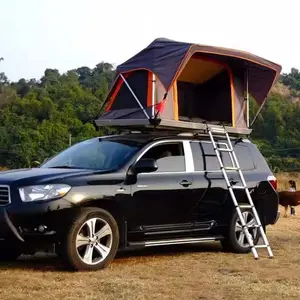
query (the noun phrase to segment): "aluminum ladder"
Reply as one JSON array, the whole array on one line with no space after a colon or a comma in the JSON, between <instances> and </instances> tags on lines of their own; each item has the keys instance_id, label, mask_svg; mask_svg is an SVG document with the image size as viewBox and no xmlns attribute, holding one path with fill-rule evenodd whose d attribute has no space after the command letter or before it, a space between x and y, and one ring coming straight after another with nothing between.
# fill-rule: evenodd
<instances>
[{"instance_id":1,"label":"aluminum ladder","mask_svg":"<svg viewBox=\"0 0 300 300\"><path fill-rule=\"evenodd\" d=\"M209 135L221 169L224 178L232 199L234 205L242 225L242 229L245 235L250 247L252 253L255 259L259 259L258 258L257 248L266 248L270 258L273 258L273 253L265 233L258 214L254 204L250 193L241 170L228 133L225 128L219 127L213 127L207 126L207 131ZM247 227L246 223L241 211L241 208L248 208L252 210L256 224L249 227ZM231 184L228 178L227 171L237 171L241 179L242 185L235 186ZM249 204L243 205L238 203L234 192L235 189L244 190L246 194ZM262 236L263 244L259 245L254 245L254 242L252 236L249 232L248 228L258 228L261 238ZM228 167L223 165L220 154L222 152L228 152L234 163L232 167ZM215 139L214 134L224 136L226 137L227 141L228 148L221 148L217 146Z\"/></svg>"}]
</instances>

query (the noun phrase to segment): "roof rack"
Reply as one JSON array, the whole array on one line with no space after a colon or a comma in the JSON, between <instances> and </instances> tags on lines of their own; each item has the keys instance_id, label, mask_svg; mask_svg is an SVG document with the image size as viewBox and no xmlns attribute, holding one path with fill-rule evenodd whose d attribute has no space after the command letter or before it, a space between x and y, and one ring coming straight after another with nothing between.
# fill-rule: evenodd
<instances>
[{"instance_id":1,"label":"roof rack","mask_svg":"<svg viewBox=\"0 0 300 300\"><path fill-rule=\"evenodd\" d=\"M123 131L146 133L150 133L155 134L153 133L163 134L192 135L203 134L207 133L208 126L211 128L222 130L226 130L230 135L235 136L248 136L252 133L252 129L246 128L235 128L235 127L210 123L198 123L178 121L168 120L162 120L158 125L154 125L128 124L119 122L119 124L110 124L117 127Z\"/></svg>"}]
</instances>

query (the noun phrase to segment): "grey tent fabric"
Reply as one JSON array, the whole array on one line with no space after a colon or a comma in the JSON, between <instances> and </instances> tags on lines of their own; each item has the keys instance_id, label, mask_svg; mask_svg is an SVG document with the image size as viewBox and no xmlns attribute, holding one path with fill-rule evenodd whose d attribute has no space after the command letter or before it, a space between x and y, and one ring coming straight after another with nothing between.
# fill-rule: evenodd
<instances>
[{"instance_id":1,"label":"grey tent fabric","mask_svg":"<svg viewBox=\"0 0 300 300\"><path fill-rule=\"evenodd\" d=\"M146 69L154 73L160 80L168 92L176 76L184 66L185 63L196 53L198 53L212 59L218 59L229 65L234 70L248 68L249 76L249 93L254 97L257 102L261 104L264 100L273 84L280 74L281 66L258 56L242 51L220 47L209 46L175 41L164 38L158 38L141 51L125 62L117 67L117 74L140 69Z\"/></svg>"},{"instance_id":2,"label":"grey tent fabric","mask_svg":"<svg viewBox=\"0 0 300 300\"><path fill-rule=\"evenodd\" d=\"M105 111L96 121L97 126L113 125L118 126L146 126L150 125L191 129L203 128L205 123L220 124L237 129L241 132L249 132L248 127L247 99L245 91L247 86L249 94L262 106L268 93L280 74L281 66L265 59L246 52L232 49L195 44L175 41L163 38L155 40L144 49L117 67L115 81L104 103Z\"/></svg>"}]
</instances>

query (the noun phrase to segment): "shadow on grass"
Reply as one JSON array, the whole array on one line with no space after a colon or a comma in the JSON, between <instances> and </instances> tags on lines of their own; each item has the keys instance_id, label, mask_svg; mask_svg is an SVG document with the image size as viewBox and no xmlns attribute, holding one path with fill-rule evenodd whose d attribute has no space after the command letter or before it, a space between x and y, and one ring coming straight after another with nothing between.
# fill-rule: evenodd
<instances>
[{"instance_id":1,"label":"shadow on grass","mask_svg":"<svg viewBox=\"0 0 300 300\"><path fill-rule=\"evenodd\" d=\"M218 242L214 243L204 243L196 245L176 245L153 247L136 250L123 250L118 252L112 263L120 264L132 264L134 259L138 259L142 257L146 259L151 257L155 259L155 257L159 258L186 255L190 253L216 253L222 251L221 245ZM34 255L22 255L17 261L8 261L0 262L0 271L11 269L22 269L40 272L40 271L55 272L68 272L69 270L65 268L60 258L55 254L41 253L37 253Z\"/></svg>"}]
</instances>

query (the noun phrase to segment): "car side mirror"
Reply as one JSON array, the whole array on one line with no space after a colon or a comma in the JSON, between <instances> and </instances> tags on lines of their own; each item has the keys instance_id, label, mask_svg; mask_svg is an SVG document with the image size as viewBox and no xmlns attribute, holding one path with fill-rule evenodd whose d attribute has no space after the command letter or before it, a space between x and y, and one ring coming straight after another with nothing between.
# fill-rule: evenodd
<instances>
[{"instance_id":1,"label":"car side mirror","mask_svg":"<svg viewBox=\"0 0 300 300\"><path fill-rule=\"evenodd\" d=\"M131 172L134 174L143 173L148 173L156 171L158 168L157 163L155 159L141 159L131 168Z\"/></svg>"}]
</instances>

